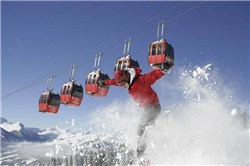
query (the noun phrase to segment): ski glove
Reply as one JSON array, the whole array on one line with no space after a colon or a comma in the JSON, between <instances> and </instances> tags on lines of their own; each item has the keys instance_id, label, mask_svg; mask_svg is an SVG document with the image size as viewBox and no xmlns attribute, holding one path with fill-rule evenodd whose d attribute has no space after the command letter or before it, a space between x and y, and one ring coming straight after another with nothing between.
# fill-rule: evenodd
<instances>
[{"instance_id":1,"label":"ski glove","mask_svg":"<svg viewBox=\"0 0 250 166\"><path fill-rule=\"evenodd\" d=\"M167 73L174 64L169 62L164 62L166 63L162 63L162 65L160 67L162 71L162 72Z\"/></svg>"}]
</instances>

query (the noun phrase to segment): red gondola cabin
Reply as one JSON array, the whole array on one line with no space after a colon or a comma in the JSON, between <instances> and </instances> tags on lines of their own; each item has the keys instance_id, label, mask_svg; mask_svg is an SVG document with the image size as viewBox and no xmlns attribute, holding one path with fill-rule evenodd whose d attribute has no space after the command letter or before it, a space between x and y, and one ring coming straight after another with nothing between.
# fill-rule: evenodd
<instances>
[{"instance_id":1,"label":"red gondola cabin","mask_svg":"<svg viewBox=\"0 0 250 166\"><path fill-rule=\"evenodd\" d=\"M62 86L62 87L60 95L60 99L61 103L62 103L69 106L79 106L81 103L83 99L83 87L80 85L78 85L73 82L68 82L66 83Z\"/></svg>"},{"instance_id":2,"label":"red gondola cabin","mask_svg":"<svg viewBox=\"0 0 250 166\"><path fill-rule=\"evenodd\" d=\"M174 52L173 48L170 44L169 45L165 39L160 39L162 40L156 41L151 43L149 47L148 58L148 62L151 67L156 66L163 65L161 64L166 63L170 66L173 66L174 64Z\"/></svg>"},{"instance_id":3,"label":"red gondola cabin","mask_svg":"<svg viewBox=\"0 0 250 166\"><path fill-rule=\"evenodd\" d=\"M103 80L109 79L108 75L103 74L99 71L101 70L96 70L98 71L93 71L89 73L86 79L85 85L85 89L86 93L92 96L99 97L103 97L107 95L109 88L110 87L106 86L101 87L98 85L98 81Z\"/></svg>"},{"instance_id":4,"label":"red gondola cabin","mask_svg":"<svg viewBox=\"0 0 250 166\"><path fill-rule=\"evenodd\" d=\"M107 95L109 88L109 86L99 86L99 81L102 80L102 81L110 78L108 77L107 73L106 75L101 73L100 64L100 60L102 55L103 55L102 53L98 53L95 58L94 65L94 71L90 72L87 77L86 80L85 84L85 88L86 94L96 97L103 97Z\"/></svg>"},{"instance_id":5,"label":"red gondola cabin","mask_svg":"<svg viewBox=\"0 0 250 166\"><path fill-rule=\"evenodd\" d=\"M128 56L120 58L117 60L114 68L114 74L115 76L117 72L123 69L130 67L139 67L139 63L138 62L133 60L129 54Z\"/></svg>"},{"instance_id":6,"label":"red gondola cabin","mask_svg":"<svg viewBox=\"0 0 250 166\"><path fill-rule=\"evenodd\" d=\"M40 96L39 103L39 112L56 113L57 113L59 109L60 105L60 98L59 94L56 94L50 91L45 91L47 92L43 92Z\"/></svg>"},{"instance_id":7,"label":"red gondola cabin","mask_svg":"<svg viewBox=\"0 0 250 166\"><path fill-rule=\"evenodd\" d=\"M174 65L174 50L172 46L164 39L164 28L165 22L163 19L162 21L158 23L157 37L157 41L152 42L149 47L148 52L148 61L149 65L153 68L155 68L155 66L159 66L163 67L168 70Z\"/></svg>"}]
</instances>

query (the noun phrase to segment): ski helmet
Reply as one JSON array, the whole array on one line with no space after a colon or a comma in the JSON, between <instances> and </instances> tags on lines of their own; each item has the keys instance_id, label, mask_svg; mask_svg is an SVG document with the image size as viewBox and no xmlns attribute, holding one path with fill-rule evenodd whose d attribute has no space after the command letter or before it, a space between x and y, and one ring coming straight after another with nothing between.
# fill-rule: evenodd
<instances>
[{"instance_id":1,"label":"ski helmet","mask_svg":"<svg viewBox=\"0 0 250 166\"><path fill-rule=\"evenodd\" d=\"M128 82L130 77L130 73L126 70L120 70L120 71L116 73L115 78L116 83L120 86L124 86L126 83L127 82Z\"/></svg>"}]
</instances>

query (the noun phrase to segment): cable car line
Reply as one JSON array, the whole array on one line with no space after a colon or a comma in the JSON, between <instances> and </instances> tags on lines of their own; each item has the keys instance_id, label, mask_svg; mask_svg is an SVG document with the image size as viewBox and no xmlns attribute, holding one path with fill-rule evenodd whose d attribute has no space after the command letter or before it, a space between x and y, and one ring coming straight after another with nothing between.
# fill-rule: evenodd
<instances>
[{"instance_id":1,"label":"cable car line","mask_svg":"<svg viewBox=\"0 0 250 166\"><path fill-rule=\"evenodd\" d=\"M1 98L2 100L5 99L10 96L21 91L32 87L45 82L48 80L44 78L45 76L43 76L39 78L34 81L31 82L18 89L16 89L16 90L5 95ZM46 77L49 75L53 75L53 77L57 77L64 74L65 72L66 71L59 73L54 75L50 73L46 75Z\"/></svg>"},{"instance_id":2,"label":"cable car line","mask_svg":"<svg viewBox=\"0 0 250 166\"><path fill-rule=\"evenodd\" d=\"M172 17L165 21L165 23L169 23L186 14L190 12L196 8L204 4L206 1L203 1L186 10L173 17ZM148 31L139 36L140 37L134 38L135 40L140 39L146 36L151 32L154 30L152 29Z\"/></svg>"},{"instance_id":3,"label":"cable car line","mask_svg":"<svg viewBox=\"0 0 250 166\"><path fill-rule=\"evenodd\" d=\"M121 34L115 35L117 39L117 37L136 29L141 26L164 14L165 13L171 11L184 4L185 1L178 4L173 7L161 12L158 14L140 23L126 31L119 33ZM7 98L12 95L21 91L29 88L42 83L46 81L48 79L44 79L44 76L41 77L31 82L16 90L5 95L1 98L2 100ZM203 1L199 3L184 11L173 17L169 18L166 22L167 23L171 22L186 14L190 12L196 8L204 4L207 1ZM142 34L137 37L132 38L136 40L137 40L142 38L149 34L149 33L153 31L154 30L150 30ZM57 77L61 75L66 73L68 71L63 71L63 72L53 75L53 77ZM107 51L111 53L118 48L122 47L122 45L120 45L116 47L109 51ZM104 43L108 43L107 41L113 40L111 39L113 38L108 38L105 40L103 40L107 42L102 42L102 44ZM98 45L97 47L93 48L93 50L98 48L99 47L104 45ZM66 65L63 65L59 67L58 68L57 70L64 67ZM52 71L48 74L51 75ZM79 65L79 66L83 66L85 63L83 65Z\"/></svg>"},{"instance_id":4,"label":"cable car line","mask_svg":"<svg viewBox=\"0 0 250 166\"><path fill-rule=\"evenodd\" d=\"M153 16L138 24L133 27L132 27L129 29L116 35L115 36L114 34L115 38L108 38L105 43L109 43L109 41L111 41L113 39L118 38L118 37L123 35L124 34L129 33L129 32L134 30L142 26L151 21L167 12L169 12L184 4L186 2L184 1L180 3L179 3L176 5L161 12L160 13ZM99 45L102 46L104 45Z\"/></svg>"},{"instance_id":5,"label":"cable car line","mask_svg":"<svg viewBox=\"0 0 250 166\"><path fill-rule=\"evenodd\" d=\"M109 37L104 40L102 40L101 44L100 44L93 48L93 51L98 50L100 50L100 47L102 47L105 45L102 43L110 43L110 41L114 40L123 35L124 34L125 34L138 28L144 25L148 22L149 22L158 17L161 15L162 15L167 12L169 12L184 4L186 2L184 1L183 1L172 7L160 12L160 13L153 16L138 24L134 26L123 32L118 33L117 35L112 35L116 37Z\"/></svg>"}]
</instances>

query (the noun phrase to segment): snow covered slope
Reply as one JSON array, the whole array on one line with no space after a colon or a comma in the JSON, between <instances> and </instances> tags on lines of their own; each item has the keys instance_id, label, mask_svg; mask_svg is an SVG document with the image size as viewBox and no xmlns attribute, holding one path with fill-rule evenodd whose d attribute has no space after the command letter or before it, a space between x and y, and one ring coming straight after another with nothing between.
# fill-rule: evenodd
<instances>
[{"instance_id":1,"label":"snow covered slope","mask_svg":"<svg viewBox=\"0 0 250 166\"><path fill-rule=\"evenodd\" d=\"M130 160L129 156L133 157L133 153L124 145L124 142L118 142L114 135L106 134L91 134L90 132L74 133L64 129L59 128L59 127L42 130L35 128L25 128L24 125L19 122L15 123L11 123L6 121L0 125L1 129L2 147L0 163L2 165L37 165L46 163L49 165L56 161L51 159L56 158L60 164L58 165L63 165L67 163L70 157L76 163L80 163L84 157L85 163L92 165L97 161L104 163L105 161L107 165L114 165L119 162L129 162ZM104 160L104 154L107 157ZM123 157L126 156L126 159Z\"/></svg>"},{"instance_id":2,"label":"snow covered slope","mask_svg":"<svg viewBox=\"0 0 250 166\"><path fill-rule=\"evenodd\" d=\"M160 98L162 109L161 113L155 124L147 129L147 148L146 153L150 156L151 164L156 165L216 165L249 165L249 140L249 119L246 112L249 111L249 103L245 103L242 99L239 99L240 94L234 94L234 87L223 80L223 75L221 75L219 68L213 68L213 65L209 64L200 67L198 66L193 67L189 65L173 70L175 78L165 77L158 81L154 86ZM140 116L141 110L132 106L130 103L122 103L114 102L92 113L91 121L95 124L102 126L104 131L116 131L121 133L126 140L126 144L132 148L136 147L136 129ZM120 105L124 106L121 111Z\"/></svg>"}]
</instances>

